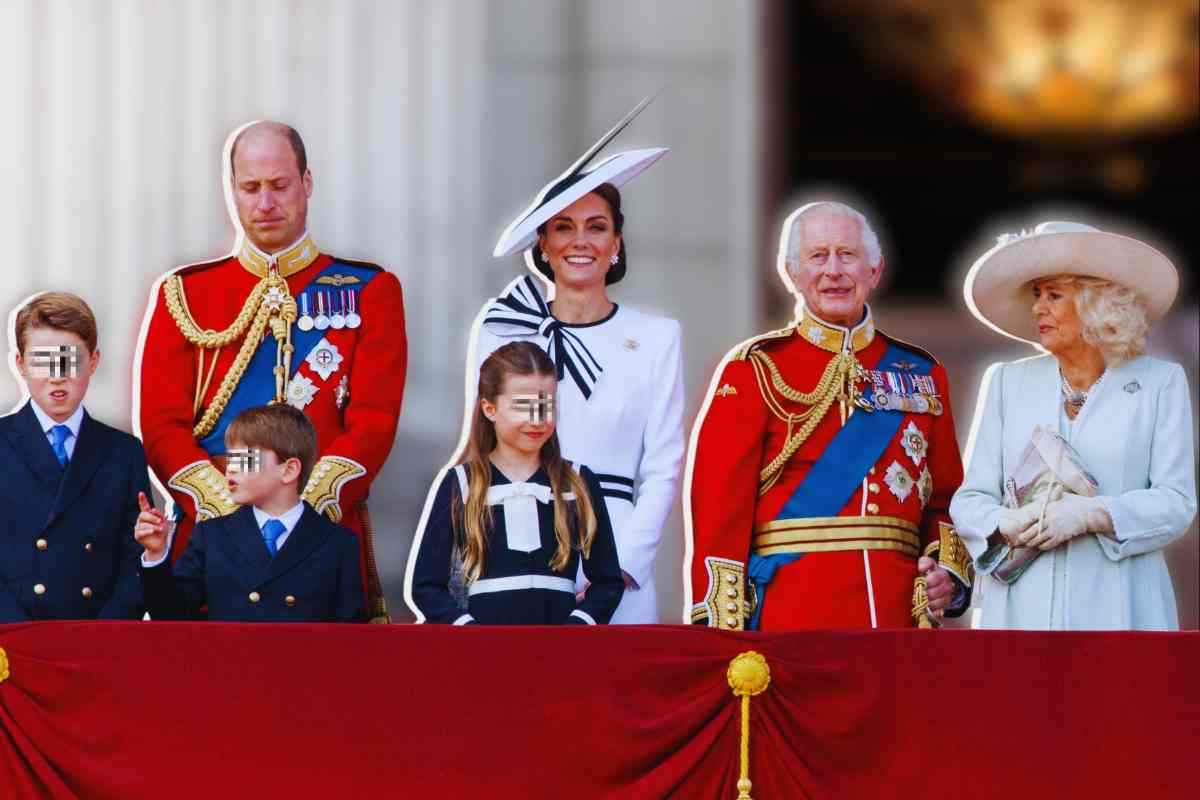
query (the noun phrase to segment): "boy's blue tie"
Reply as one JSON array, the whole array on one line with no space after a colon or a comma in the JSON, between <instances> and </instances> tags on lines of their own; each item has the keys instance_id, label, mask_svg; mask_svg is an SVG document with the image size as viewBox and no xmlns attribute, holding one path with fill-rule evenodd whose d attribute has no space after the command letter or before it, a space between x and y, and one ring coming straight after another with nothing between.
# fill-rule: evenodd
<instances>
[{"instance_id":1,"label":"boy's blue tie","mask_svg":"<svg viewBox=\"0 0 1200 800\"><path fill-rule=\"evenodd\" d=\"M276 519L270 519L263 526L262 533L267 549L273 558L278 552L277 542L279 538L285 531L285 527L283 523Z\"/></svg>"},{"instance_id":2,"label":"boy's blue tie","mask_svg":"<svg viewBox=\"0 0 1200 800\"><path fill-rule=\"evenodd\" d=\"M66 467L69 460L69 457L65 448L65 443L72 434L70 428L65 425L60 424L52 427L50 431L53 437L52 447L58 461L62 467Z\"/></svg>"}]
</instances>

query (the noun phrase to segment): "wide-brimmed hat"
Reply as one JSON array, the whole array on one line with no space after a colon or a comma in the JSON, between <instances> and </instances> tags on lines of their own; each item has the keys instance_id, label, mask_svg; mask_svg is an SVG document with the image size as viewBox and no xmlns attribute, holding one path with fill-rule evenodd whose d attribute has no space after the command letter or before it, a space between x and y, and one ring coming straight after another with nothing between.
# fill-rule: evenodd
<instances>
[{"instance_id":1,"label":"wide-brimmed hat","mask_svg":"<svg viewBox=\"0 0 1200 800\"><path fill-rule=\"evenodd\" d=\"M1177 270L1168 258L1152 246L1131 237L1100 230L1083 223L1049 221L1038 224L1032 231L1001 236L995 246L976 261L968 273L964 286L964 295L971 312L988 326L1011 337L1036 344L1038 340L1037 326L1031 310L1033 301L1029 286L1032 281L1056 275L1088 276L1108 280L1134 290L1143 302L1151 322L1161 318L1170 307L1178 291L1179 279Z\"/></svg>"},{"instance_id":2,"label":"wide-brimmed hat","mask_svg":"<svg viewBox=\"0 0 1200 800\"><path fill-rule=\"evenodd\" d=\"M653 97L648 97L640 102L636 107L594 144L562 174L542 188L531 205L504 230L493 251L493 257L503 257L523 249L529 250L537 239L537 228L567 207L605 183L618 187L630 181L668 152L669 148L652 148L627 151L611 155L589 168L589 162L646 107ZM623 277L625 267L622 247L621 263L611 269L609 284ZM547 265L534 263L527 252L526 261L548 278L554 278Z\"/></svg>"}]
</instances>

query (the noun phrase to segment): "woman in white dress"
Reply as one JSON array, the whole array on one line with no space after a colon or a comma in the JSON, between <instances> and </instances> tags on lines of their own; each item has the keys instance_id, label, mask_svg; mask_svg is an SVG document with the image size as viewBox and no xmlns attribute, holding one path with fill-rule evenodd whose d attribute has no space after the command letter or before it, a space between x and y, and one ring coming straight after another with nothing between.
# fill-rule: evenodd
<instances>
[{"instance_id":1,"label":"woman in white dress","mask_svg":"<svg viewBox=\"0 0 1200 800\"><path fill-rule=\"evenodd\" d=\"M1040 345L1046 354L992 367L985 376L967 450L967 474L949 509L957 530L983 572L992 564L979 562L979 557L1004 545L1036 547L1043 552L1019 578L1008 584L986 573L976 583L982 609L981 627L1052 630L1107 629L1177 630L1177 608L1162 548L1186 532L1197 510L1190 389L1182 366L1143 355L1147 326L1164 315L1177 295L1178 275L1167 257L1143 242L1076 223L1045 222L1028 234L1005 237L973 266L965 284L966 301L980 320L999 332ZM1015 470L1036 425L1059 434L1069 443L1098 487L1094 498L1068 492L1047 505L1037 500L1014 511L1004 506L1005 483Z\"/></svg>"},{"instance_id":2,"label":"woman in white dress","mask_svg":"<svg viewBox=\"0 0 1200 800\"><path fill-rule=\"evenodd\" d=\"M506 342L521 339L536 342L548 352L558 371L557 424L565 458L588 465L597 475L612 522L626 590L611 622L621 624L658 622L654 572L655 556L663 529L677 495L685 447L683 424L684 403L680 327L676 320L652 315L612 301L606 288L624 277L628 258L619 188L667 153L663 147L617 153L588 168L591 158L634 117L644 104L619 123L559 178L544 188L530 208L505 231L493 254L500 257L524 250L525 263L532 273L516 280L482 311L473 345L474 369L493 351Z\"/></svg>"}]
</instances>

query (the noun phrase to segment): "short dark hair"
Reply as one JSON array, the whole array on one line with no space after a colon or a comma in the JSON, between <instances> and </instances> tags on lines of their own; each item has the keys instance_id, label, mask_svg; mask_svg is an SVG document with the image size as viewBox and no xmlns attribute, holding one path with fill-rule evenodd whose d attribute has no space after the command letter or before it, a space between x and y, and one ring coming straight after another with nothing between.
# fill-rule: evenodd
<instances>
[{"instance_id":1,"label":"short dark hair","mask_svg":"<svg viewBox=\"0 0 1200 800\"><path fill-rule=\"evenodd\" d=\"M292 126L281 123L275 123L283 128L296 158L299 173L302 177L307 169L307 159L305 146L299 133ZM243 135L255 126L251 125L239 133L232 145L230 151L230 163L231 175L235 174L235 157L237 147Z\"/></svg>"},{"instance_id":2,"label":"short dark hair","mask_svg":"<svg viewBox=\"0 0 1200 800\"><path fill-rule=\"evenodd\" d=\"M95 317L87 303L76 295L64 292L46 292L36 296L18 311L14 325L18 353L24 354L26 336L30 328L46 328L73 333L83 340L90 352L96 352L98 335Z\"/></svg>"},{"instance_id":3,"label":"short dark hair","mask_svg":"<svg viewBox=\"0 0 1200 800\"><path fill-rule=\"evenodd\" d=\"M250 407L239 413L226 429L225 444L238 443L250 448L256 448L273 451L281 461L296 457L301 463L301 472L298 484L299 491L303 492L317 458L318 449L316 432L311 422L303 412L287 404Z\"/></svg>"}]
</instances>

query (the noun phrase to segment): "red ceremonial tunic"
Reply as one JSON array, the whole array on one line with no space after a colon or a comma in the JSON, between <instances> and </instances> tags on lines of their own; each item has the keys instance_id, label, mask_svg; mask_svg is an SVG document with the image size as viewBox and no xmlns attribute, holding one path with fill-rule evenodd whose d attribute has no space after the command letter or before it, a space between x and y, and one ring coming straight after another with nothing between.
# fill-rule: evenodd
<instances>
[{"instance_id":1,"label":"red ceremonial tunic","mask_svg":"<svg viewBox=\"0 0 1200 800\"><path fill-rule=\"evenodd\" d=\"M859 627L912 627L911 609L918 548L938 539L940 522L949 524L948 505L963 476L944 368L922 351L875 332L870 312L854 330L828 324L808 314L794 327L758 338L728 356L714 381L694 439L690 479L691 583L694 620L731 628L741 626L734 612L736 579L725 573L728 584L713 585L714 567L726 562L734 574L744 569L752 550L778 552L799 541L808 549L797 560L779 567L766 588L759 628L763 630ZM862 368L876 369L890 344L934 363L931 375L941 414L905 412L898 429L835 518L778 520L786 503L844 425L845 409L836 401L786 464L776 482L760 496L760 471L784 449L789 426L770 411L749 353L759 348L769 355L786 384L801 392L813 391L834 354L851 345ZM772 389L783 410L796 415L809 407L787 400ZM703 602L717 591L719 620L713 620ZM851 406L853 414L871 413Z\"/></svg>"},{"instance_id":2,"label":"red ceremonial tunic","mask_svg":"<svg viewBox=\"0 0 1200 800\"><path fill-rule=\"evenodd\" d=\"M334 371L323 378L299 350L293 355L292 366L308 391L288 401L304 410L316 429L320 459L336 457L353 466L356 474L336 489L336 511L319 508L359 535L365 528L360 506L390 451L398 421L405 380L407 351L401 285L395 276L373 265L339 259L318 252L308 236L278 256L280 271L295 299L327 268L341 264L373 277L359 285L357 305L361 326L321 332L341 359ZM204 375L198 376L198 348L186 339L165 304L165 279L151 299L153 308L142 345L140 367L140 403L136 410L149 465L183 512L172 547L175 558L182 553L198 515L197 496L180 488L176 479L187 467L224 453L223 444L208 452L195 437L192 429L215 396L242 343L240 338L217 351L216 364L198 411L193 410L198 381L205 380L215 351L205 350ZM239 255L181 268L174 273L181 276L188 310L199 329L222 331L232 324L261 278L239 261L263 258L245 246ZM364 576L374 572L374 558L365 537L361 537ZM274 382L255 392L254 403L267 405L274 397ZM259 347L276 351L276 340L268 332ZM332 282L319 285L330 292L340 288Z\"/></svg>"}]
</instances>

